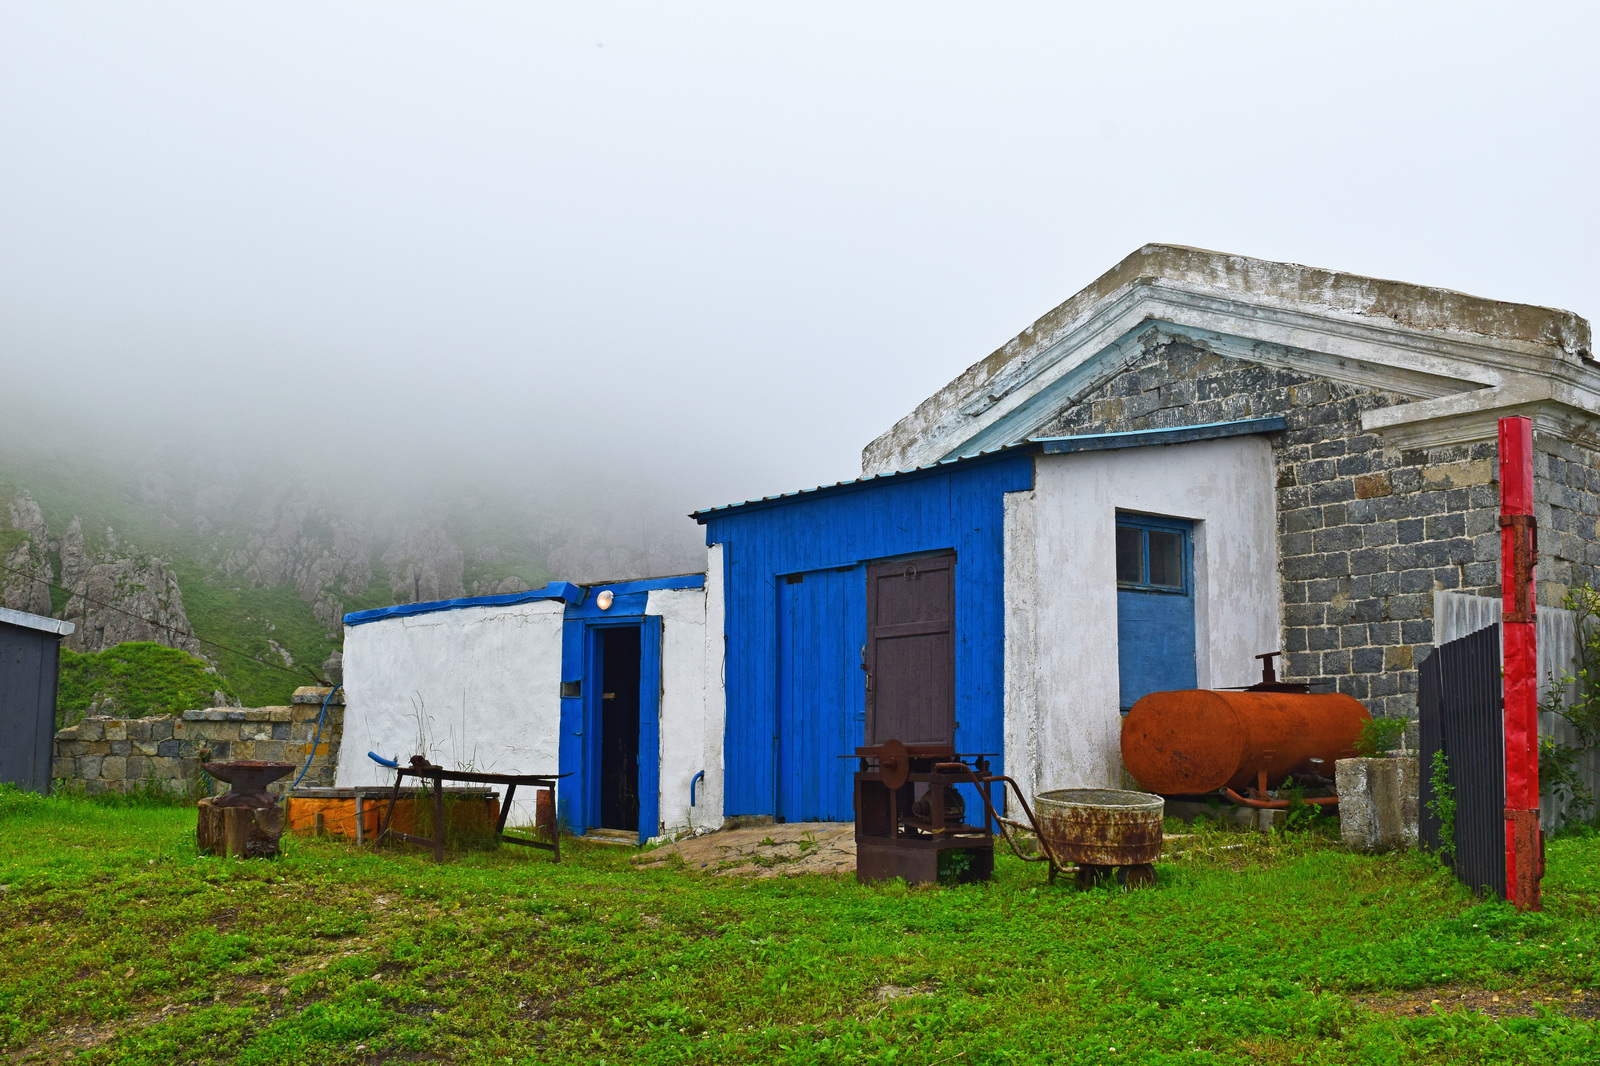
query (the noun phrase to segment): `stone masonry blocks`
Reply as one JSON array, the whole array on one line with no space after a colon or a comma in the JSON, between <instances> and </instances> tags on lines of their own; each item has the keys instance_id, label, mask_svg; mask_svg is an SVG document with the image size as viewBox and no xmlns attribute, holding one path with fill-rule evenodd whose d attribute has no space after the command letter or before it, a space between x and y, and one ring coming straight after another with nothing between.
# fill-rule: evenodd
<instances>
[{"instance_id":1,"label":"stone masonry blocks","mask_svg":"<svg viewBox=\"0 0 1600 1066\"><path fill-rule=\"evenodd\" d=\"M180 715L132 719L88 718L57 732L55 740L55 769L68 786L92 793L140 788L150 781L175 790L188 790L199 779L201 762L253 758L301 763L309 756L317 719L328 689L308 687L297 690L291 705L259 708L215 708L186 711ZM321 740L303 784L332 786L343 725L342 695L336 692L328 702ZM280 793L293 779L293 775L271 787Z\"/></svg>"},{"instance_id":2,"label":"stone masonry blocks","mask_svg":"<svg viewBox=\"0 0 1600 1066\"><path fill-rule=\"evenodd\" d=\"M1416 665L1432 646L1432 592L1448 588L1491 597L1499 594L1497 447L1493 440L1427 449L1398 449L1360 428L1360 413L1408 401L1407 397L1215 354L1196 341L1157 337L1119 373L1057 414L1037 431L1040 436L1115 432L1277 415L1285 418L1288 430L1274 437L1286 678L1323 682L1362 699L1373 713L1415 716ZM1536 514L1542 530L1539 603L1555 607L1574 585L1595 582L1600 571L1600 450L1536 435Z\"/></svg>"}]
</instances>

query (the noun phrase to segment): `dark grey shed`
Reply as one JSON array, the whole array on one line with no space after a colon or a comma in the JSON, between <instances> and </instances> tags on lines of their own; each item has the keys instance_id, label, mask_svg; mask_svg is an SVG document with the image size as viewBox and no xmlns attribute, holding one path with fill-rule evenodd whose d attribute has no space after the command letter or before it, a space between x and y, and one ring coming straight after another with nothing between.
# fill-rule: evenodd
<instances>
[{"instance_id":1,"label":"dark grey shed","mask_svg":"<svg viewBox=\"0 0 1600 1066\"><path fill-rule=\"evenodd\" d=\"M0 781L43 793L50 790L60 639L74 632L72 623L0 607Z\"/></svg>"}]
</instances>

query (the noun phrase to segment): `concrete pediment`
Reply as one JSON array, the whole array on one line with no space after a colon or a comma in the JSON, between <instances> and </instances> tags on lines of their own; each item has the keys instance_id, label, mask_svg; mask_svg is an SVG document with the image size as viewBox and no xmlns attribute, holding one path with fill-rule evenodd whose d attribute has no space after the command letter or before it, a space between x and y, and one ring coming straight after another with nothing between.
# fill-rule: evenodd
<instances>
[{"instance_id":1,"label":"concrete pediment","mask_svg":"<svg viewBox=\"0 0 1600 1066\"><path fill-rule=\"evenodd\" d=\"M1412 448L1493 435L1495 413L1533 413L1546 432L1587 433L1600 421L1600 371L1593 360L1589 322L1568 311L1490 300L1449 290L1169 245L1150 244L1140 249L925 401L863 451L863 474L876 474L969 454L1025 439L1076 397L1098 386L1154 342L1178 336L1227 356L1294 369L1337 381L1390 391L1414 401L1371 412L1369 428Z\"/></svg>"}]
</instances>

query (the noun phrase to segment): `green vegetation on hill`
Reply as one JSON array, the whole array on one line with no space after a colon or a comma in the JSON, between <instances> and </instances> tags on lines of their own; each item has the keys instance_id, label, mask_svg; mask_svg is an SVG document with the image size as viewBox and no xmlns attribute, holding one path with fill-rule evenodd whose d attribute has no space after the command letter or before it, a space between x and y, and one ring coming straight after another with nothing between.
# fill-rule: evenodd
<instances>
[{"instance_id":1,"label":"green vegetation on hill","mask_svg":"<svg viewBox=\"0 0 1600 1066\"><path fill-rule=\"evenodd\" d=\"M97 712L126 718L178 713L190 709L215 706L217 691L229 698L236 698L228 682L203 661L182 651L151 642L126 642L98 653L81 654L62 648L57 702L57 725L62 727L83 717L98 702Z\"/></svg>"},{"instance_id":2,"label":"green vegetation on hill","mask_svg":"<svg viewBox=\"0 0 1600 1066\"><path fill-rule=\"evenodd\" d=\"M154 476L131 461L100 459L59 451L0 446L0 517L10 499L25 489L38 502L52 537L59 542L74 515L80 519L89 556L112 547L106 529L115 529L116 552L132 549L160 558L177 578L187 616L206 656L219 670L210 687L225 687L247 706L285 704L296 687L314 682L328 656L340 647L339 634L331 636L289 578L270 588L251 580L232 559L253 559L284 513L279 505L304 489L292 474L281 477L262 472L233 479L176 461L156 464ZM346 613L396 603L382 555L391 529L420 518L436 522L467 555L463 566L468 594L481 584L515 576L536 588L549 579L528 529L507 517L500 503L491 498L472 507L443 507L430 519L427 505L402 504L392 515L372 501L321 501L301 523L302 548L312 552L335 539L327 515L339 514L369 540L371 579L363 591L351 592L336 582L326 586ZM24 533L0 529L0 555L26 538ZM58 618L68 603L67 591L52 589L52 608ZM60 576L60 550L47 553L51 565Z\"/></svg>"}]
</instances>

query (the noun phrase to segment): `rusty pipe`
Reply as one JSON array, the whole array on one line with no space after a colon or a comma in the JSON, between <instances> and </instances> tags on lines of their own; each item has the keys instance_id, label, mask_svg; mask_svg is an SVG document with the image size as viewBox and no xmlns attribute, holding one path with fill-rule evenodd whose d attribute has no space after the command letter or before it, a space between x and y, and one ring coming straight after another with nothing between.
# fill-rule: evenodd
<instances>
[{"instance_id":1,"label":"rusty pipe","mask_svg":"<svg viewBox=\"0 0 1600 1066\"><path fill-rule=\"evenodd\" d=\"M1220 792L1232 802L1256 809L1288 809L1291 805L1291 800L1266 800L1243 796L1236 792L1232 788L1224 787ZM1306 798L1301 800L1303 804L1310 806L1337 806L1338 796Z\"/></svg>"}]
</instances>

